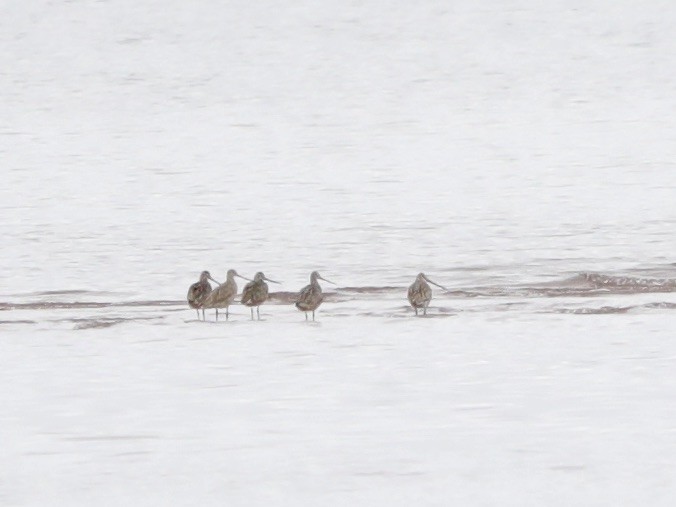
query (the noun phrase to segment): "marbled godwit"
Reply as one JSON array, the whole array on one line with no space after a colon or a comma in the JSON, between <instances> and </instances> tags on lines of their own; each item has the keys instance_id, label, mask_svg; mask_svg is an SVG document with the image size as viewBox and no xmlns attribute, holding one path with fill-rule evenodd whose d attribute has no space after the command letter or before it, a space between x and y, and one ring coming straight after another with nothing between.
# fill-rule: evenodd
<instances>
[{"instance_id":1,"label":"marbled godwit","mask_svg":"<svg viewBox=\"0 0 676 507\"><path fill-rule=\"evenodd\" d=\"M298 309L304 312L306 320L308 320L308 312L312 311L312 320L315 321L315 310L319 307L323 300L323 296L321 287L318 282L320 279L332 284L334 283L322 277L317 271L313 271L310 276L310 284L303 288L300 292L295 305Z\"/></svg>"},{"instance_id":2,"label":"marbled godwit","mask_svg":"<svg viewBox=\"0 0 676 507\"><path fill-rule=\"evenodd\" d=\"M202 314L203 320L205 319L204 306L203 306L205 298L207 297L212 290L211 286L208 281L209 280L213 281L217 284L220 284L210 276L209 271L202 271L199 281L190 286L187 295L187 300L190 307L196 310L198 318L199 320L199 309L202 309Z\"/></svg>"},{"instance_id":3,"label":"marbled godwit","mask_svg":"<svg viewBox=\"0 0 676 507\"><path fill-rule=\"evenodd\" d=\"M257 272L253 281L247 284L244 288L242 295L241 303L251 308L251 319L254 320L253 313L253 307L256 307L258 319L260 321L260 315L259 306L267 300L268 296L268 287L265 281L278 284L279 282L269 279L261 272Z\"/></svg>"},{"instance_id":4,"label":"marbled godwit","mask_svg":"<svg viewBox=\"0 0 676 507\"><path fill-rule=\"evenodd\" d=\"M427 282L445 290L446 288L432 281L423 273L419 273L416 278L415 282L408 288L408 299L412 307L414 308L416 315L418 315L418 308L423 308L423 315L426 315L427 308L432 298L432 291Z\"/></svg>"},{"instance_id":5,"label":"marbled godwit","mask_svg":"<svg viewBox=\"0 0 676 507\"><path fill-rule=\"evenodd\" d=\"M228 308L234 300L237 293L237 285L235 281L235 276L250 281L252 281L238 274L233 268L227 271L227 277L226 281L207 295L203 303L204 308L214 308L216 311L216 322L218 319L218 308L226 308L226 321L229 317L229 312Z\"/></svg>"}]
</instances>

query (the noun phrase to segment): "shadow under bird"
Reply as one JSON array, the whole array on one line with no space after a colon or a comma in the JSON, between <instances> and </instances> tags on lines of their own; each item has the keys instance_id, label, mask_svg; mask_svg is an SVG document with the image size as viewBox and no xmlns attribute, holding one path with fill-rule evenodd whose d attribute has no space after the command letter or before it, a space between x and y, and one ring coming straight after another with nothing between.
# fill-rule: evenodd
<instances>
[{"instance_id":1,"label":"shadow under bird","mask_svg":"<svg viewBox=\"0 0 676 507\"><path fill-rule=\"evenodd\" d=\"M237 294L238 288L234 277L238 277L248 281L252 281L251 280L240 275L234 269L230 269L227 273L226 281L208 294L204 301L203 306L206 308L212 308L216 310L216 321L218 321L218 312L219 308L225 308L226 320L229 318L229 307L233 302Z\"/></svg>"},{"instance_id":2,"label":"shadow under bird","mask_svg":"<svg viewBox=\"0 0 676 507\"><path fill-rule=\"evenodd\" d=\"M304 312L306 320L308 320L308 312L312 312L312 320L315 321L315 310L319 307L323 300L322 290L318 280L322 280L335 285L334 283L322 277L317 271L313 271L310 276L310 284L304 287L300 292L295 305L298 309Z\"/></svg>"},{"instance_id":3,"label":"shadow under bird","mask_svg":"<svg viewBox=\"0 0 676 507\"><path fill-rule=\"evenodd\" d=\"M213 279L208 271L203 271L198 282L192 284L189 288L187 295L187 300L190 307L196 310L199 321L199 310L202 309L202 319L205 320L204 304L205 300L212 290L209 280L210 280L218 284L220 283Z\"/></svg>"},{"instance_id":4,"label":"shadow under bird","mask_svg":"<svg viewBox=\"0 0 676 507\"><path fill-rule=\"evenodd\" d=\"M251 319L254 320L253 309L255 306L257 312L258 320L260 320L260 314L259 307L268 299L268 286L265 282L269 282L279 284L279 282L269 279L261 272L257 272L253 281L247 284L244 288L242 295L241 303L251 308Z\"/></svg>"},{"instance_id":5,"label":"shadow under bird","mask_svg":"<svg viewBox=\"0 0 676 507\"><path fill-rule=\"evenodd\" d=\"M419 273L416 278L415 282L408 288L408 300L415 311L415 314L418 315L418 309L423 308L423 315L425 315L430 302L432 298L432 290L428 283L428 282L442 289L447 290L446 288L432 281L423 273Z\"/></svg>"}]
</instances>

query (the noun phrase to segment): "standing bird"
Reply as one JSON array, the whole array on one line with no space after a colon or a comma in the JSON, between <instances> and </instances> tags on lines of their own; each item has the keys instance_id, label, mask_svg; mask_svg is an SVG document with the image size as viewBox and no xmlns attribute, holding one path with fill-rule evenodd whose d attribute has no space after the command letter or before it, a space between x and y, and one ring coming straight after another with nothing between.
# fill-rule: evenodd
<instances>
[{"instance_id":1,"label":"standing bird","mask_svg":"<svg viewBox=\"0 0 676 507\"><path fill-rule=\"evenodd\" d=\"M203 305L206 308L214 308L216 311L216 322L218 319L218 308L226 308L226 321L229 317L229 312L228 308L234 300L237 293L237 285L234 278L237 277L250 281L250 280L238 274L233 268L227 271L227 280L208 294L204 300Z\"/></svg>"},{"instance_id":2,"label":"standing bird","mask_svg":"<svg viewBox=\"0 0 676 507\"><path fill-rule=\"evenodd\" d=\"M241 303L251 308L251 319L254 320L253 313L253 307L256 307L258 318L260 321L260 315L259 306L267 300L268 296L268 287L266 281L278 284L279 282L269 279L261 272L257 272L253 281L247 284L244 288L242 295Z\"/></svg>"},{"instance_id":3,"label":"standing bird","mask_svg":"<svg viewBox=\"0 0 676 507\"><path fill-rule=\"evenodd\" d=\"M213 279L208 271L202 271L199 281L190 286L187 295L187 300L190 307L196 310L198 318L199 320L199 309L202 309L202 317L205 321L204 307L203 305L206 297L211 293L212 289L208 281L209 279L217 284L220 283Z\"/></svg>"},{"instance_id":4,"label":"standing bird","mask_svg":"<svg viewBox=\"0 0 676 507\"><path fill-rule=\"evenodd\" d=\"M323 296L321 287L318 282L320 279L335 285L334 283L322 277L317 271L313 271L310 276L310 284L304 287L300 292L295 305L301 311L305 312L306 322L308 319L308 312L312 311L312 320L315 321L315 310L319 307L323 300Z\"/></svg>"},{"instance_id":5,"label":"standing bird","mask_svg":"<svg viewBox=\"0 0 676 507\"><path fill-rule=\"evenodd\" d=\"M408 299L412 307L414 308L416 315L418 315L418 308L423 308L423 315L426 315L427 308L432 298L432 291L427 282L445 290L448 290L446 288L432 281L423 273L419 273L416 278L415 282L408 288Z\"/></svg>"}]
</instances>

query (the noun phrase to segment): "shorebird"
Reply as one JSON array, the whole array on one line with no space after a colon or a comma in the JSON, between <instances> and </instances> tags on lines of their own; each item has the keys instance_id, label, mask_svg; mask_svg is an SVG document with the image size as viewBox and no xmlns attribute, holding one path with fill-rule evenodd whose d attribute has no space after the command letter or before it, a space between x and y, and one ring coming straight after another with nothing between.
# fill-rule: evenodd
<instances>
[{"instance_id":1,"label":"shorebird","mask_svg":"<svg viewBox=\"0 0 676 507\"><path fill-rule=\"evenodd\" d=\"M250 281L251 280L240 275L233 268L227 271L227 280L208 294L204 300L203 305L206 308L214 308L216 311L216 322L218 319L218 308L225 308L226 312L226 321L229 317L229 312L228 308L234 300L237 293L237 285L235 281L235 276Z\"/></svg>"},{"instance_id":2,"label":"shorebird","mask_svg":"<svg viewBox=\"0 0 676 507\"><path fill-rule=\"evenodd\" d=\"M190 307L196 310L198 318L199 320L199 309L202 309L202 318L205 319L204 306L203 306L205 298L207 297L212 290L208 280L210 280L218 284L220 283L213 279L208 271L202 271L199 281L190 286L187 295L187 300Z\"/></svg>"},{"instance_id":3,"label":"shorebird","mask_svg":"<svg viewBox=\"0 0 676 507\"><path fill-rule=\"evenodd\" d=\"M418 314L418 308L423 308L423 315L426 315L427 308L432 298L432 291L427 282L445 290L446 288L432 281L423 273L419 273L416 278L415 282L408 288L408 299L411 305L414 309L417 316Z\"/></svg>"},{"instance_id":4,"label":"shorebird","mask_svg":"<svg viewBox=\"0 0 676 507\"><path fill-rule=\"evenodd\" d=\"M332 284L334 283L322 277L317 271L313 271L310 276L310 284L304 287L300 292L295 305L301 311L305 312L306 322L308 319L308 312L312 311L312 320L315 321L315 310L319 307L323 300L323 296L321 287L318 282L320 279Z\"/></svg>"},{"instance_id":5,"label":"shorebird","mask_svg":"<svg viewBox=\"0 0 676 507\"><path fill-rule=\"evenodd\" d=\"M258 320L260 320L260 315L259 306L267 300L268 296L268 287L266 281L278 284L279 282L269 279L261 272L257 272L253 281L247 284L244 288L242 295L241 303L251 308L251 319L254 320L253 309L255 306L257 312Z\"/></svg>"}]
</instances>

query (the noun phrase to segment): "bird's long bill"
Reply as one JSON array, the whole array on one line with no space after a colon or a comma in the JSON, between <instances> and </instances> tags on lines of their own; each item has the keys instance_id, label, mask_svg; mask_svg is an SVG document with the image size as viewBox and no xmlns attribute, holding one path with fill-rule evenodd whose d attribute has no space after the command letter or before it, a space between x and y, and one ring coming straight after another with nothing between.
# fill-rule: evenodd
<instances>
[{"instance_id":1,"label":"bird's long bill","mask_svg":"<svg viewBox=\"0 0 676 507\"><path fill-rule=\"evenodd\" d=\"M217 281L213 278L210 276L209 275L209 279L215 283L219 285L221 285L221 283Z\"/></svg>"},{"instance_id":2,"label":"bird's long bill","mask_svg":"<svg viewBox=\"0 0 676 507\"><path fill-rule=\"evenodd\" d=\"M272 283L279 284L280 284L280 282L272 280L266 277L264 277L264 280Z\"/></svg>"},{"instance_id":3,"label":"bird's long bill","mask_svg":"<svg viewBox=\"0 0 676 507\"><path fill-rule=\"evenodd\" d=\"M424 276L425 280L430 283L444 290L449 290L445 288L445 287L438 284L431 280L426 276Z\"/></svg>"},{"instance_id":4,"label":"bird's long bill","mask_svg":"<svg viewBox=\"0 0 676 507\"><path fill-rule=\"evenodd\" d=\"M329 280L325 278L320 275L318 278L328 283L335 285L337 285L336 283Z\"/></svg>"},{"instance_id":5,"label":"bird's long bill","mask_svg":"<svg viewBox=\"0 0 676 507\"><path fill-rule=\"evenodd\" d=\"M248 278L242 276L238 274L234 275L236 276L243 279L251 282L252 280Z\"/></svg>"}]
</instances>

